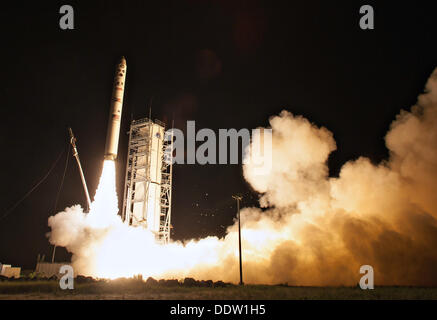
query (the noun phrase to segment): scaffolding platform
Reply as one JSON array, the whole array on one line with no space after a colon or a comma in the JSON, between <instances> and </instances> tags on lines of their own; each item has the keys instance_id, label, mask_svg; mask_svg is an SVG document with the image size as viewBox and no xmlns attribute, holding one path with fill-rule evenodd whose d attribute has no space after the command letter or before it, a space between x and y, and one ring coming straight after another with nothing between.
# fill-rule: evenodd
<instances>
[{"instance_id":1,"label":"scaffolding platform","mask_svg":"<svg viewBox=\"0 0 437 320\"><path fill-rule=\"evenodd\" d=\"M172 150L171 145L173 138L169 139L165 139L165 124L157 120L153 121L147 118L137 120L133 120L130 125L125 180L122 216L124 222L132 226L141 226L153 232L158 242L167 244L170 240L171 214L172 176L172 153L165 150Z\"/></svg>"}]
</instances>

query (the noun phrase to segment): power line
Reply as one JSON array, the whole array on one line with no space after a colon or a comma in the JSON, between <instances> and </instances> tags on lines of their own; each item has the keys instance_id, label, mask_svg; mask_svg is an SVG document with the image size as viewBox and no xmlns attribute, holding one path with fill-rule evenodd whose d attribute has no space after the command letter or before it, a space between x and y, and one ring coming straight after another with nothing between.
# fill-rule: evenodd
<instances>
[{"instance_id":1,"label":"power line","mask_svg":"<svg viewBox=\"0 0 437 320\"><path fill-rule=\"evenodd\" d=\"M49 170L43 178L35 185L18 201L9 209L4 213L2 217L0 217L0 221L2 220L10 214L13 210L17 208L19 204L23 201L35 190L47 179L50 174L54 169L61 158L65 151L65 148L59 155Z\"/></svg>"},{"instance_id":2,"label":"power line","mask_svg":"<svg viewBox=\"0 0 437 320\"><path fill-rule=\"evenodd\" d=\"M60 186L58 190L54 206L54 213L56 213L57 209L58 202L63 185L66 174L66 173L68 166L70 152L70 148L68 147L67 155L65 163L65 165L62 178L61 181Z\"/></svg>"},{"instance_id":3,"label":"power line","mask_svg":"<svg viewBox=\"0 0 437 320\"><path fill-rule=\"evenodd\" d=\"M68 145L68 149L63 174L61 181L60 186L58 190L54 206L54 213L56 213L57 209L58 202L60 194L62 189L68 166L70 152L70 148ZM52 259L52 263L54 263L56 251L56 245L53 246Z\"/></svg>"}]
</instances>

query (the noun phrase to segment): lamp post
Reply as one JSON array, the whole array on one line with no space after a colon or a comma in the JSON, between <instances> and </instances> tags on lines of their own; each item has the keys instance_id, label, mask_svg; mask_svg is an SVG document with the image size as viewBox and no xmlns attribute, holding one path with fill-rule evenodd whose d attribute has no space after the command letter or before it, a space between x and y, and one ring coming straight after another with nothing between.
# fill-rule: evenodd
<instances>
[{"instance_id":1,"label":"lamp post","mask_svg":"<svg viewBox=\"0 0 437 320\"><path fill-rule=\"evenodd\" d=\"M240 281L239 285L243 285L245 283L243 283L242 264L242 259L241 240L241 231L240 212L240 201L242 200L242 196L238 195L231 196L237 201L237 209L238 225L238 229L239 249L239 265L240 277Z\"/></svg>"}]
</instances>

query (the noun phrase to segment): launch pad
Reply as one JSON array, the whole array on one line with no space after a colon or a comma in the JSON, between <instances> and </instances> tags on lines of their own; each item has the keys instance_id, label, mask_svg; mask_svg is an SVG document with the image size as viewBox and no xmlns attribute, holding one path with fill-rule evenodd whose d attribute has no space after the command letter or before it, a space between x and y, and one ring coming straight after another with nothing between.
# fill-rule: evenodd
<instances>
[{"instance_id":1,"label":"launch pad","mask_svg":"<svg viewBox=\"0 0 437 320\"><path fill-rule=\"evenodd\" d=\"M162 243L168 243L170 239L171 217L172 171L172 161L168 161L172 155L164 152L171 142L165 140L165 124L157 120L153 121L147 118L137 120L133 120L130 125L125 179L122 218L125 223L132 226L141 226L149 230L155 234L157 240Z\"/></svg>"}]
</instances>

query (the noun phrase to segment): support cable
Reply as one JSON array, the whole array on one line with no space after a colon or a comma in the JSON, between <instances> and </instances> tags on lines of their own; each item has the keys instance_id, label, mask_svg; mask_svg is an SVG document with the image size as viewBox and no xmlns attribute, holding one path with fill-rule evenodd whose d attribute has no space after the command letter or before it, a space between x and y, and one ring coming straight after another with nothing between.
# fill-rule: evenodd
<instances>
[{"instance_id":1,"label":"support cable","mask_svg":"<svg viewBox=\"0 0 437 320\"><path fill-rule=\"evenodd\" d=\"M65 178L69 160L70 150L69 146L67 146L67 155L65 163L65 165L62 178L61 181L57 194L54 206L54 213L56 213L57 209L57 207L61 191L63 187L63 185Z\"/></svg>"},{"instance_id":2,"label":"support cable","mask_svg":"<svg viewBox=\"0 0 437 320\"><path fill-rule=\"evenodd\" d=\"M65 151L65 148L59 155L48 171L37 184L36 184L20 199L11 207L0 217L0 221L7 217L10 214L31 194L46 180L54 169L61 158Z\"/></svg>"},{"instance_id":3,"label":"support cable","mask_svg":"<svg viewBox=\"0 0 437 320\"><path fill-rule=\"evenodd\" d=\"M67 153L64 170L59 189L58 190L54 206L54 211L53 209L54 214L56 213L57 209L58 202L63 185L66 174L66 173L68 166L70 152L70 148L71 147L67 146ZM54 263L56 250L57 246L55 245L53 245L52 259L52 263Z\"/></svg>"}]
</instances>

